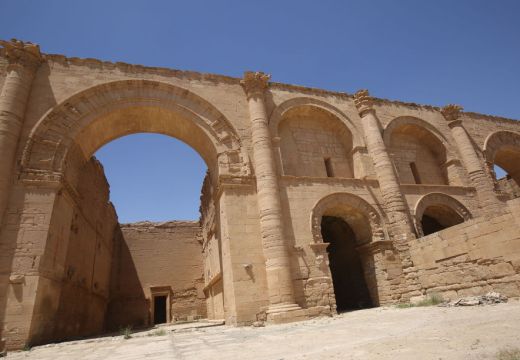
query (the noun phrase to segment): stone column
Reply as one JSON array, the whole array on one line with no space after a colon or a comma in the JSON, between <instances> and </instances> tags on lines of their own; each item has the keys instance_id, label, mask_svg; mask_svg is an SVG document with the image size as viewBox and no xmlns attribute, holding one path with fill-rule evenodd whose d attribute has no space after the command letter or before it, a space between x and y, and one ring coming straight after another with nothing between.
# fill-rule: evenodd
<instances>
[{"instance_id":1,"label":"stone column","mask_svg":"<svg viewBox=\"0 0 520 360\"><path fill-rule=\"evenodd\" d=\"M494 190L494 183L484 167L479 157L467 132L466 131L460 118L462 107L455 105L448 105L441 109L441 113L447 121L456 144L463 163L468 173L471 182L476 189L479 202L479 207L483 210L490 213L502 211L503 205L498 199Z\"/></svg>"},{"instance_id":2,"label":"stone column","mask_svg":"<svg viewBox=\"0 0 520 360\"><path fill-rule=\"evenodd\" d=\"M411 239L415 238L415 232L409 214L408 207L402 194L397 176L391 159L387 151L381 132L379 121L373 108L373 101L367 90L360 90L354 95L355 99L355 103L362 121L362 125L367 149L373 161L375 170L383 200L384 209L386 213L393 238L397 242L405 242Z\"/></svg>"},{"instance_id":3,"label":"stone column","mask_svg":"<svg viewBox=\"0 0 520 360\"><path fill-rule=\"evenodd\" d=\"M248 101L251 121L253 150L260 222L263 251L266 263L267 283L269 298L269 307L267 311L268 315L299 309L295 301L291 271L290 257L284 234L282 212L276 168L269 130L264 97L264 93L267 87L270 76L261 72L245 72L242 84L246 93Z\"/></svg>"},{"instance_id":4,"label":"stone column","mask_svg":"<svg viewBox=\"0 0 520 360\"><path fill-rule=\"evenodd\" d=\"M0 229L5 211L7 206L8 196L17 147L24 119L25 112L33 79L37 69L42 59L38 45L27 42L25 43L14 39L10 41L0 41L0 45L4 46L4 51L9 63L7 70L7 74L0 95L0 208Z\"/></svg>"}]
</instances>

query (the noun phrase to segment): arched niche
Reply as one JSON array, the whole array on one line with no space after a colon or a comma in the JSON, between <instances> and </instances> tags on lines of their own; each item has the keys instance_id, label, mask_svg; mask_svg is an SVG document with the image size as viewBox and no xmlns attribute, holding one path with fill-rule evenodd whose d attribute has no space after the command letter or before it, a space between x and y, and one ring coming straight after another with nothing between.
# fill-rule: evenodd
<instances>
[{"instance_id":1,"label":"arched niche","mask_svg":"<svg viewBox=\"0 0 520 360\"><path fill-rule=\"evenodd\" d=\"M358 132L349 119L336 108L325 102L310 98L296 98L284 102L274 110L269 123L271 133L279 149L282 171L284 175L320 177L334 177L353 178L355 173L354 150L360 148Z\"/></svg>"},{"instance_id":2,"label":"arched niche","mask_svg":"<svg viewBox=\"0 0 520 360\"><path fill-rule=\"evenodd\" d=\"M383 135L385 143L393 160L401 183L408 184L461 185L460 173L461 169L460 163L456 158L447 140L435 127L423 120L413 117L406 116L393 119L386 127Z\"/></svg>"},{"instance_id":3,"label":"arched niche","mask_svg":"<svg viewBox=\"0 0 520 360\"><path fill-rule=\"evenodd\" d=\"M472 218L470 211L461 203L457 200L450 196L442 193L430 193L421 197L416 204L414 211L414 217L416 229L419 236L424 236L434 232L439 231L466 221ZM423 228L426 225L428 229Z\"/></svg>"}]
</instances>

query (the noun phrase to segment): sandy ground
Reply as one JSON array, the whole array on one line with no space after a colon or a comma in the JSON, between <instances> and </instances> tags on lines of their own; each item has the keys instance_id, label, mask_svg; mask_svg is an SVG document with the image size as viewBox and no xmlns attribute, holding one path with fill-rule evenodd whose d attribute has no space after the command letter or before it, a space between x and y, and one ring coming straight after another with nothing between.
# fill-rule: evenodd
<instances>
[{"instance_id":1,"label":"sandy ground","mask_svg":"<svg viewBox=\"0 0 520 360\"><path fill-rule=\"evenodd\" d=\"M135 333L131 339L125 340L121 336L100 338L36 347L29 351L8 353L7 359L69 360L74 359L193 359L199 360L236 359L258 360L263 359L275 360L332 359L436 359L495 359L498 351L508 347L520 347L520 302L516 301L505 304L458 308L429 307L401 309L393 308L378 308L347 313L331 318L323 318L297 323L269 326L262 328L217 326L198 328L188 325L162 327L166 330L164 335L147 336L150 332ZM206 327L212 324L200 323Z\"/></svg>"}]
</instances>

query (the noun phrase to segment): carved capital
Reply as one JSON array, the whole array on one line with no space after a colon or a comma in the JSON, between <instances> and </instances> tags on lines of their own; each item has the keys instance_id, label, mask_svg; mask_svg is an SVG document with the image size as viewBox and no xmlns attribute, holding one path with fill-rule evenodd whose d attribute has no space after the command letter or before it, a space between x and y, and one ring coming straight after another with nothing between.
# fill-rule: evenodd
<instances>
[{"instance_id":1,"label":"carved capital","mask_svg":"<svg viewBox=\"0 0 520 360\"><path fill-rule=\"evenodd\" d=\"M450 122L458 120L463 109L461 106L452 104L448 104L450 105L444 106L441 110L441 112L445 119Z\"/></svg>"},{"instance_id":2,"label":"carved capital","mask_svg":"<svg viewBox=\"0 0 520 360\"><path fill-rule=\"evenodd\" d=\"M373 100L369 93L367 89L363 89L358 91L354 94L354 102L360 116L361 118L369 112L374 111L373 106Z\"/></svg>"},{"instance_id":3,"label":"carved capital","mask_svg":"<svg viewBox=\"0 0 520 360\"><path fill-rule=\"evenodd\" d=\"M0 40L0 45L2 45L5 50L6 57L11 65L16 65L25 67L30 68L37 68L42 61L42 54L41 56L39 45L14 39L12 39L9 41Z\"/></svg>"},{"instance_id":4,"label":"carved capital","mask_svg":"<svg viewBox=\"0 0 520 360\"><path fill-rule=\"evenodd\" d=\"M241 83L245 91L248 98L249 98L255 95L259 95L263 94L265 90L268 86L269 80L271 76L262 72L258 72L246 71L242 80Z\"/></svg>"}]
</instances>

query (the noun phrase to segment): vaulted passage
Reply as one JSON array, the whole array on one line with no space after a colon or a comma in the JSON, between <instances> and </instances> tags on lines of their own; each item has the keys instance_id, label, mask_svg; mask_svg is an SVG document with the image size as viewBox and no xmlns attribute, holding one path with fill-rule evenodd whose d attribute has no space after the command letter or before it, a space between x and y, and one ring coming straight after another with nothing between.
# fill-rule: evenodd
<instances>
[{"instance_id":1,"label":"vaulted passage","mask_svg":"<svg viewBox=\"0 0 520 360\"><path fill-rule=\"evenodd\" d=\"M446 206L429 206L424 212L421 221L423 232L425 236L443 230L447 228L464 222L464 220L457 212L450 208Z\"/></svg>"},{"instance_id":2,"label":"vaulted passage","mask_svg":"<svg viewBox=\"0 0 520 360\"><path fill-rule=\"evenodd\" d=\"M371 307L373 305L365 279L362 263L361 259L356 249L356 235L350 226L341 218L329 216L323 216L321 224L322 234L324 242L330 243L327 250L329 257L329 264L332 276L337 308L338 312L349 310Z\"/></svg>"}]
</instances>

